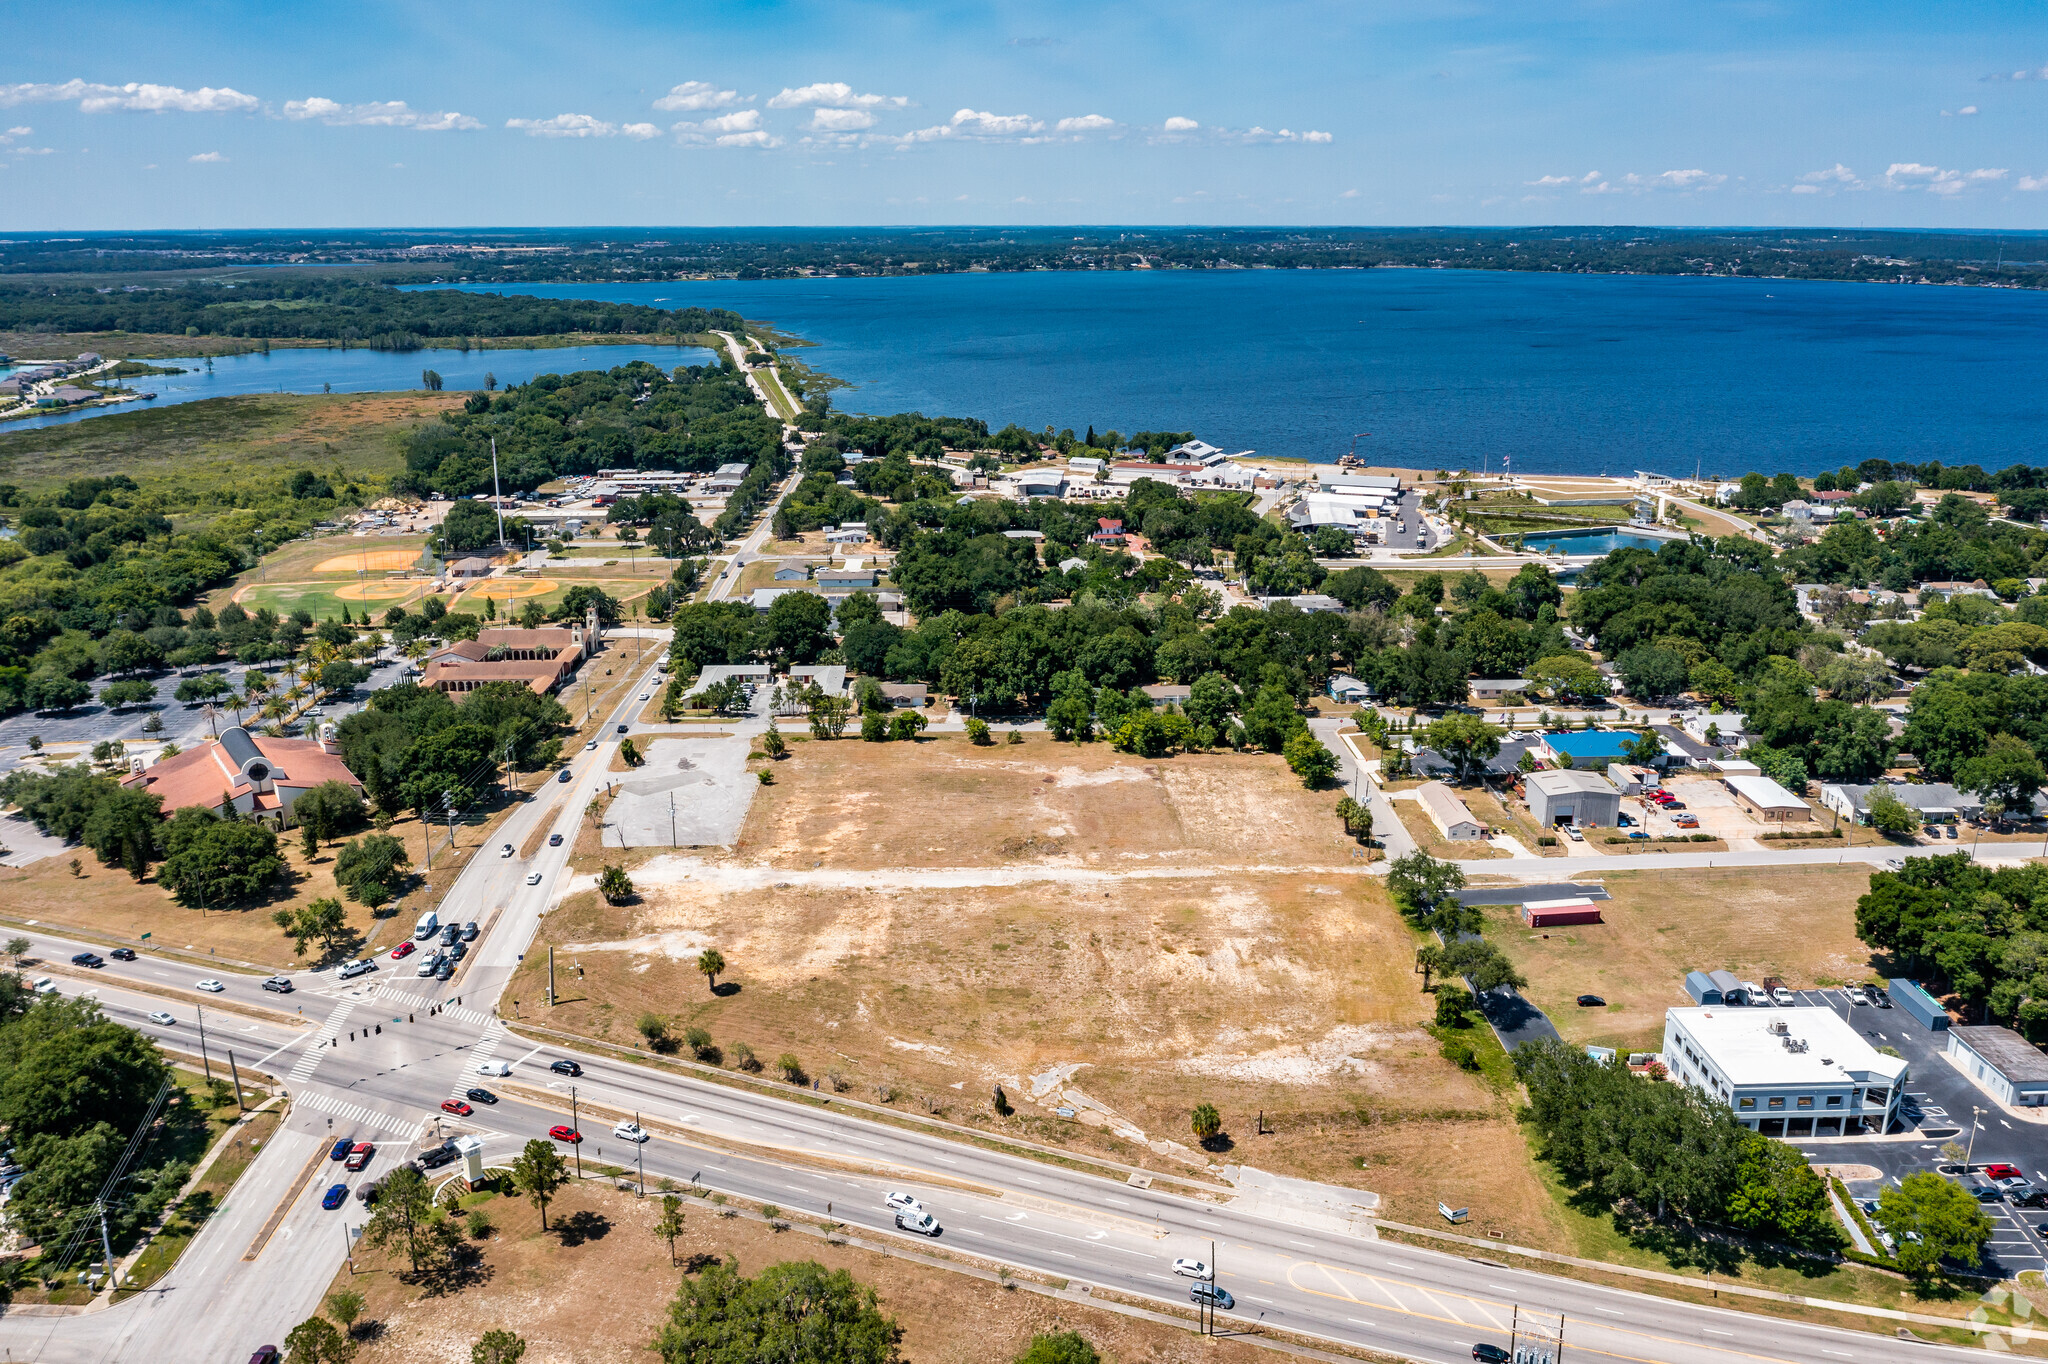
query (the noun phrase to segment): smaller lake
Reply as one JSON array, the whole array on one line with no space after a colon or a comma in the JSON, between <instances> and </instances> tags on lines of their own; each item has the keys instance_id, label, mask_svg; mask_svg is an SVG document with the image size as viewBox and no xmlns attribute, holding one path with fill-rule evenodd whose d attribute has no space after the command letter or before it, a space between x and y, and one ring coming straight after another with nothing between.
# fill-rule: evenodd
<instances>
[{"instance_id":1,"label":"smaller lake","mask_svg":"<svg viewBox=\"0 0 2048 1364\"><path fill-rule=\"evenodd\" d=\"M1618 530L1586 530L1533 533L1521 537L1521 548L1534 553L1555 553L1571 556L1608 554L1622 548L1638 548L1658 551L1666 544L1684 541L1682 536L1661 536Z\"/></svg>"},{"instance_id":2,"label":"smaller lake","mask_svg":"<svg viewBox=\"0 0 2048 1364\"><path fill-rule=\"evenodd\" d=\"M493 375L499 387L527 382L540 374L609 369L642 360L667 370L712 359L713 352L700 347L629 344L461 351L444 349L398 352L363 349L287 348L212 359L176 358L150 362L187 371L181 374L137 375L125 382L138 391L158 394L154 400L0 421L0 434L221 396L261 393L320 393L326 384L336 393L419 390L423 370L436 370L448 390L482 389L486 374Z\"/></svg>"}]
</instances>

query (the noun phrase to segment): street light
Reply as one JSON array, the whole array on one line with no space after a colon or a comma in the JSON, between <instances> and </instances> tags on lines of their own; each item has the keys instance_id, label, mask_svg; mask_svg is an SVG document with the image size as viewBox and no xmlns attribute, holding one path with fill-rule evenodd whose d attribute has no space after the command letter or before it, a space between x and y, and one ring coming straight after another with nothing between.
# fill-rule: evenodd
<instances>
[{"instance_id":1,"label":"street light","mask_svg":"<svg viewBox=\"0 0 2048 1364\"><path fill-rule=\"evenodd\" d=\"M1981 1115L1988 1111L1981 1107L1973 1107L1973 1124L1970 1140L1966 1148L1966 1155L1963 1174L1969 1174L1974 1150L1974 1141L1977 1131L1981 1129Z\"/></svg>"}]
</instances>

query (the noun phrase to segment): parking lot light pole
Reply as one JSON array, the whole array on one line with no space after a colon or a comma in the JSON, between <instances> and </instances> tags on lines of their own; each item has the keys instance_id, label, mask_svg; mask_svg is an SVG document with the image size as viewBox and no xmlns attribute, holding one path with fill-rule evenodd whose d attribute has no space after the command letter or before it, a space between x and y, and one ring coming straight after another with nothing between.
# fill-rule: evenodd
<instances>
[{"instance_id":1,"label":"parking lot light pole","mask_svg":"<svg viewBox=\"0 0 2048 1364\"><path fill-rule=\"evenodd\" d=\"M1981 1116L1986 1110L1980 1107L1972 1107L1973 1119L1971 1137L1966 1149L1966 1155L1963 1174L1970 1173L1974 1149L1974 1140L1977 1133L1981 1128Z\"/></svg>"}]
</instances>

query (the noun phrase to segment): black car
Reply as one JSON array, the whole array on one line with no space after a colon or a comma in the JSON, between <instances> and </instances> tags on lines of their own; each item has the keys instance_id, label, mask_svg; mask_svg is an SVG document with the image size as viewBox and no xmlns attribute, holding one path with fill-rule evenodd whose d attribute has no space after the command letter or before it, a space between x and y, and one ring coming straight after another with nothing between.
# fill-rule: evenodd
<instances>
[{"instance_id":1,"label":"black car","mask_svg":"<svg viewBox=\"0 0 2048 1364\"><path fill-rule=\"evenodd\" d=\"M1604 998L1593 994L1583 994L1577 997L1577 1004L1582 1007L1606 1007L1606 1002Z\"/></svg>"},{"instance_id":2,"label":"black car","mask_svg":"<svg viewBox=\"0 0 2048 1364\"><path fill-rule=\"evenodd\" d=\"M434 1169L455 1161L457 1154L451 1147L441 1146L423 1150L417 1158L417 1163L424 1169Z\"/></svg>"},{"instance_id":3,"label":"black car","mask_svg":"<svg viewBox=\"0 0 2048 1364\"><path fill-rule=\"evenodd\" d=\"M131 949L123 947L112 949L109 954L113 959L128 962L137 960L137 954Z\"/></svg>"},{"instance_id":4,"label":"black car","mask_svg":"<svg viewBox=\"0 0 2048 1364\"><path fill-rule=\"evenodd\" d=\"M487 1089L480 1087L472 1087L466 1091L466 1098L474 1102L495 1105L498 1101L497 1096Z\"/></svg>"},{"instance_id":5,"label":"black car","mask_svg":"<svg viewBox=\"0 0 2048 1364\"><path fill-rule=\"evenodd\" d=\"M1512 1357L1510 1351L1502 1347L1486 1342L1479 1342L1472 1348L1472 1358L1482 1364L1508 1364Z\"/></svg>"},{"instance_id":6,"label":"black car","mask_svg":"<svg viewBox=\"0 0 2048 1364\"><path fill-rule=\"evenodd\" d=\"M579 1064L571 1060L561 1059L551 1063L550 1070L554 1073L575 1077L581 1076L582 1072Z\"/></svg>"},{"instance_id":7,"label":"black car","mask_svg":"<svg viewBox=\"0 0 2048 1364\"><path fill-rule=\"evenodd\" d=\"M557 781L564 783L569 782L572 778L571 770L565 767L559 771Z\"/></svg>"},{"instance_id":8,"label":"black car","mask_svg":"<svg viewBox=\"0 0 2048 1364\"><path fill-rule=\"evenodd\" d=\"M461 936L461 928L453 922L443 926L440 935L440 943L444 946L452 946Z\"/></svg>"},{"instance_id":9,"label":"black car","mask_svg":"<svg viewBox=\"0 0 2048 1364\"><path fill-rule=\"evenodd\" d=\"M455 965L454 960L444 957L436 969L434 975L435 979L443 981L451 979L454 973Z\"/></svg>"},{"instance_id":10,"label":"black car","mask_svg":"<svg viewBox=\"0 0 2048 1364\"><path fill-rule=\"evenodd\" d=\"M70 960L73 965L98 969L104 965L104 960L90 951L86 951L74 955Z\"/></svg>"},{"instance_id":11,"label":"black car","mask_svg":"<svg viewBox=\"0 0 2048 1364\"><path fill-rule=\"evenodd\" d=\"M479 936L480 930L476 921L469 921L461 928L460 940L465 943L472 942Z\"/></svg>"},{"instance_id":12,"label":"black car","mask_svg":"<svg viewBox=\"0 0 2048 1364\"><path fill-rule=\"evenodd\" d=\"M1235 1305L1234 1298L1227 1290L1209 1283L1199 1281L1191 1285L1190 1300L1197 1304L1210 1303L1223 1310L1234 1310Z\"/></svg>"},{"instance_id":13,"label":"black car","mask_svg":"<svg viewBox=\"0 0 2048 1364\"><path fill-rule=\"evenodd\" d=\"M467 954L469 950L467 943L458 941L449 948L448 959L453 962L460 962Z\"/></svg>"}]
</instances>

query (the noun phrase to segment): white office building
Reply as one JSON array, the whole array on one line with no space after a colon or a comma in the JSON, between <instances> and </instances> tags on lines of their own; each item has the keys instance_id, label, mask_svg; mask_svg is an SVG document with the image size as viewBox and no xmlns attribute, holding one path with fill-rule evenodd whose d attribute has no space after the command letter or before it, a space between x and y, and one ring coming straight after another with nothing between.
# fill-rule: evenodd
<instances>
[{"instance_id":1,"label":"white office building","mask_svg":"<svg viewBox=\"0 0 2048 1364\"><path fill-rule=\"evenodd\" d=\"M1881 1054L1837 1014L1824 1007L1763 1008L1722 1005L1668 1009L1662 1058L1673 1081L1688 1085L1729 1106L1739 1121L1766 1136L1795 1138L1885 1133L1896 1119L1909 1069L1905 1059Z\"/></svg>"}]
</instances>

